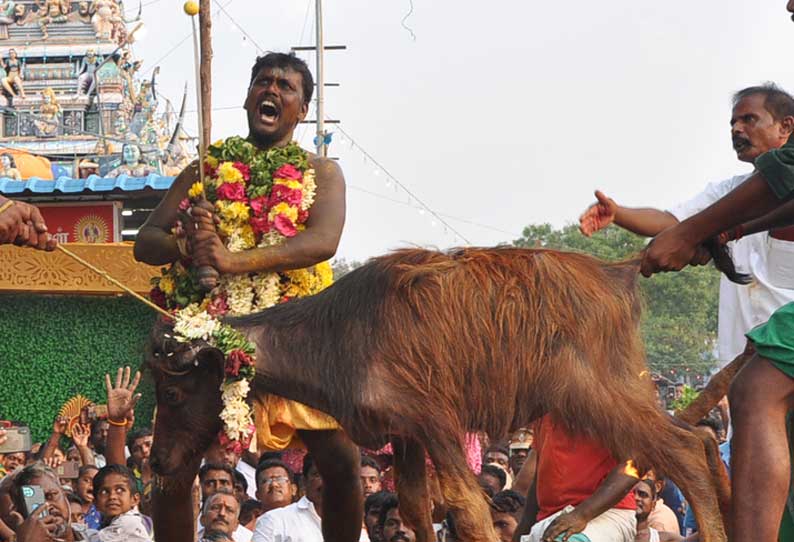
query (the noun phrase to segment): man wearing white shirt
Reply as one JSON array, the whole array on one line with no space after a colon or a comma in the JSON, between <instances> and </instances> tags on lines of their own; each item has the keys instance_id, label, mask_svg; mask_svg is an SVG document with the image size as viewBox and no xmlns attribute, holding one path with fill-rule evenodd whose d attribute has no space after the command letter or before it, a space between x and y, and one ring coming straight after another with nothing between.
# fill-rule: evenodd
<instances>
[{"instance_id":1,"label":"man wearing white shirt","mask_svg":"<svg viewBox=\"0 0 794 542\"><path fill-rule=\"evenodd\" d=\"M199 518L201 527L198 533L198 539L201 540L205 534L209 535L218 531L225 533L236 542L250 542L252 535L251 531L238 523L240 505L235 495L222 490L214 493L207 497L202 508L202 512Z\"/></svg>"},{"instance_id":2,"label":"man wearing white shirt","mask_svg":"<svg viewBox=\"0 0 794 542\"><path fill-rule=\"evenodd\" d=\"M733 259L739 271L750 274L755 282L748 286L736 285L722 275L720 286L718 329L718 361L721 368L745 349L746 342L744 334L756 326L766 321L775 310L794 299L794 228L785 228L748 236L730 243ZM740 161L752 163L763 153L783 146L791 132L782 121L787 117L794 116L794 98L771 83L744 89L734 95L731 122L731 132L734 149ZM697 196L666 211L650 208L630 208L621 206L600 192L596 192L597 201L580 218L580 230L588 236L612 223L640 235L653 236L712 205L750 177L752 172L710 184Z\"/></svg>"},{"instance_id":3,"label":"man wearing white shirt","mask_svg":"<svg viewBox=\"0 0 794 542\"><path fill-rule=\"evenodd\" d=\"M323 507L322 503L323 481L311 455L307 454L304 458L302 471L304 482L305 496L294 503L284 507L272 509L258 518L251 542L323 542L321 520ZM360 542L369 542L366 531L362 530L360 537Z\"/></svg>"}]
</instances>

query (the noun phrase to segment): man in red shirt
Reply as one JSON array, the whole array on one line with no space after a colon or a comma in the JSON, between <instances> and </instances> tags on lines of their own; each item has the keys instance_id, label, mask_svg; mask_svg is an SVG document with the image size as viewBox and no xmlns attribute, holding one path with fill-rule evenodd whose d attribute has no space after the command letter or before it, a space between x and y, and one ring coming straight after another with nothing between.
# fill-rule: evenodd
<instances>
[{"instance_id":1,"label":"man in red shirt","mask_svg":"<svg viewBox=\"0 0 794 542\"><path fill-rule=\"evenodd\" d=\"M540 419L535 428L534 457L537 462L535 478L528 493L523 518L513 538L517 542L522 534L529 534L529 542L551 542L557 540L572 542L634 542L636 531L636 504L632 490L638 479L626 473L625 464L618 461L604 448L591 439L569 435L562 426L547 415Z\"/></svg>"}]
</instances>

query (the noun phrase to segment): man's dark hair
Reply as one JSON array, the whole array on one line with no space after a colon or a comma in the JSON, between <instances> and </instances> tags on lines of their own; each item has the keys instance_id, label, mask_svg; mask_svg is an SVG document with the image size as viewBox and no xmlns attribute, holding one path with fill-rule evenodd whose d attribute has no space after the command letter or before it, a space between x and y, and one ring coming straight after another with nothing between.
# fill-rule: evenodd
<instances>
[{"instance_id":1,"label":"man's dark hair","mask_svg":"<svg viewBox=\"0 0 794 542\"><path fill-rule=\"evenodd\" d=\"M381 473L381 468L377 461L371 457L366 455L361 455L361 461L360 465L363 469L363 467L369 467L375 469L379 473Z\"/></svg>"},{"instance_id":2,"label":"man's dark hair","mask_svg":"<svg viewBox=\"0 0 794 542\"><path fill-rule=\"evenodd\" d=\"M71 492L67 492L66 495L68 502L71 503L80 504L78 505L83 506L86 504L85 500L75 493Z\"/></svg>"},{"instance_id":3,"label":"man's dark hair","mask_svg":"<svg viewBox=\"0 0 794 542\"><path fill-rule=\"evenodd\" d=\"M496 452L504 454L508 459L510 456L509 452L508 447L502 444L491 444L485 451L483 457L491 452Z\"/></svg>"},{"instance_id":4,"label":"man's dark hair","mask_svg":"<svg viewBox=\"0 0 794 542\"><path fill-rule=\"evenodd\" d=\"M495 478L499 481L500 490L504 488L506 484L507 480L506 474L504 470L494 465L487 464L482 466L481 475L489 475Z\"/></svg>"},{"instance_id":5,"label":"man's dark hair","mask_svg":"<svg viewBox=\"0 0 794 542\"><path fill-rule=\"evenodd\" d=\"M399 509L399 502L398 497L394 494L390 494L382 501L378 522L378 526L382 529L385 524L386 519L389 511L393 509Z\"/></svg>"},{"instance_id":6,"label":"man's dark hair","mask_svg":"<svg viewBox=\"0 0 794 542\"><path fill-rule=\"evenodd\" d=\"M302 471L301 471L304 481L308 480L308 473L315 464L313 457L310 453L307 453L303 459Z\"/></svg>"},{"instance_id":7,"label":"man's dark hair","mask_svg":"<svg viewBox=\"0 0 794 542\"><path fill-rule=\"evenodd\" d=\"M245 525L250 522L253 518L258 517L261 513L262 504L258 501L253 499L248 499L241 505L238 517L239 522L241 525Z\"/></svg>"},{"instance_id":8,"label":"man's dark hair","mask_svg":"<svg viewBox=\"0 0 794 542\"><path fill-rule=\"evenodd\" d=\"M234 470L234 482L235 486L238 485L242 486L243 490L243 493L247 493L248 488L248 484L247 480L243 474L235 469Z\"/></svg>"},{"instance_id":9,"label":"man's dark hair","mask_svg":"<svg viewBox=\"0 0 794 542\"><path fill-rule=\"evenodd\" d=\"M295 483L295 477L293 472L286 463L278 459L268 459L270 460L261 461L256 469L255 478L257 486L260 484L260 474L269 469L274 468L280 468L285 471L291 483Z\"/></svg>"},{"instance_id":10,"label":"man's dark hair","mask_svg":"<svg viewBox=\"0 0 794 542\"><path fill-rule=\"evenodd\" d=\"M202 483L204 479L208 472L213 471L223 471L230 475L233 484L235 481L235 470L229 466L225 464L219 463L206 463L202 465L199 471L199 479Z\"/></svg>"},{"instance_id":11,"label":"man's dark hair","mask_svg":"<svg viewBox=\"0 0 794 542\"><path fill-rule=\"evenodd\" d=\"M23 510L25 505L22 495L22 486L29 485L35 480L45 476L51 476L57 483L58 479L54 471L40 462L36 462L26 466L19 470L13 478L9 492L17 510Z\"/></svg>"},{"instance_id":12,"label":"man's dark hair","mask_svg":"<svg viewBox=\"0 0 794 542\"><path fill-rule=\"evenodd\" d=\"M126 444L131 453L134 442L138 439L145 437L152 436L152 432L150 428L146 427L142 427L131 432L127 435Z\"/></svg>"},{"instance_id":13,"label":"man's dark hair","mask_svg":"<svg viewBox=\"0 0 794 542\"><path fill-rule=\"evenodd\" d=\"M764 95L764 108L771 114L775 121L780 121L787 116L794 116L794 98L787 92L778 87L774 82L766 82L761 85L748 87L738 91L733 95L732 104L734 107L743 99L755 95Z\"/></svg>"},{"instance_id":14,"label":"man's dark hair","mask_svg":"<svg viewBox=\"0 0 794 542\"><path fill-rule=\"evenodd\" d=\"M519 520L525 503L525 498L520 494L511 490L505 490L496 494L491 500L489 504L492 510L501 513L509 514Z\"/></svg>"},{"instance_id":15,"label":"man's dark hair","mask_svg":"<svg viewBox=\"0 0 794 542\"><path fill-rule=\"evenodd\" d=\"M266 451L260 455L258 460L258 464L266 461L274 459L276 460L283 461L283 452Z\"/></svg>"},{"instance_id":16,"label":"man's dark hair","mask_svg":"<svg viewBox=\"0 0 794 542\"><path fill-rule=\"evenodd\" d=\"M373 507L381 509L383 505L389 498L396 497L395 494L387 491L380 491L370 495L365 499L364 506L364 515L366 516Z\"/></svg>"},{"instance_id":17,"label":"man's dark hair","mask_svg":"<svg viewBox=\"0 0 794 542\"><path fill-rule=\"evenodd\" d=\"M292 53L288 54L275 52L268 52L266 55L257 57L251 71L251 78L248 86L252 85L256 77L261 70L265 68L272 68L291 69L300 74L302 79L302 91L304 104L308 104L311 100L314 88L314 82L313 77L306 63Z\"/></svg>"},{"instance_id":18,"label":"man's dark hair","mask_svg":"<svg viewBox=\"0 0 794 542\"><path fill-rule=\"evenodd\" d=\"M98 471L100 469L95 465L88 464L90 465L85 465L81 466L78 470L78 478L82 477L85 474L90 471L94 470Z\"/></svg>"},{"instance_id":19,"label":"man's dark hair","mask_svg":"<svg viewBox=\"0 0 794 542\"><path fill-rule=\"evenodd\" d=\"M93 480L93 492L95 496L99 496L99 491L105 479L112 474L117 474L125 477L130 491L133 496L139 493L137 483L132 471L126 466L114 464L110 464L98 470L98 471Z\"/></svg>"}]
</instances>

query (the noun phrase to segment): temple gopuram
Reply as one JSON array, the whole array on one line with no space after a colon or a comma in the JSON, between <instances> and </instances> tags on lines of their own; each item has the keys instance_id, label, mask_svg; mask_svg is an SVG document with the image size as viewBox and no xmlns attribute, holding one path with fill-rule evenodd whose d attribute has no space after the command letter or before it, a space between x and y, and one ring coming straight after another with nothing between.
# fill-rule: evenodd
<instances>
[{"instance_id":1,"label":"temple gopuram","mask_svg":"<svg viewBox=\"0 0 794 542\"><path fill-rule=\"evenodd\" d=\"M172 104L157 94L158 67L145 71L131 50L141 23L141 6L125 6L123 0L5 0L0 8L0 194L39 205L52 233L61 243L76 243L74 250L115 275L126 277L137 290L148 291L148 278L157 270L136 264L132 259L130 239L191 157L180 129L185 99L178 114ZM0 291L29 291L59 293L116 293L114 286L58 254L42 254L27 250L9 257L10 247L0 251ZM57 261L58 275L39 273L45 262Z\"/></svg>"}]
</instances>

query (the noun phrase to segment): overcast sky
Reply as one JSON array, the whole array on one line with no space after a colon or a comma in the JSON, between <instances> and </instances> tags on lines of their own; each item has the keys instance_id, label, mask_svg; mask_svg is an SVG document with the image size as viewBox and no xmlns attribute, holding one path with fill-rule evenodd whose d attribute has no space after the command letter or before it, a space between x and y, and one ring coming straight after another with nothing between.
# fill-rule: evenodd
<instances>
[{"instance_id":1,"label":"overcast sky","mask_svg":"<svg viewBox=\"0 0 794 542\"><path fill-rule=\"evenodd\" d=\"M399 24L409 10L409 0L330 0L324 3L326 44L345 44L348 50L326 52L326 79L342 86L326 90L327 118L339 119L358 145L353 148L336 134L329 154L339 157L348 185L346 226L338 256L358 261L407 244L443 248L466 243L427 214L422 214L403 191L386 185L387 176L363 156L362 148L474 245L492 245L516 239L526 224L548 222L558 227L575 220L599 187L623 204L665 207L697 193L706 183L748 171L749 166L736 160L729 141L730 95L742 87L769 80L794 91L794 24L786 14L784 0L669 0L662 2L615 0L610 2L414 0L414 12L406 21L417 40ZM213 108L231 108L213 112L213 139L248 132L241 107L257 48L287 52L291 46L314 44L314 0L220 0L214 4ZM161 70L159 91L177 103L186 80L190 87L189 109L195 109L191 40L168 52L190 33L190 19L181 12L181 0L148 0L143 10L148 34L134 48L149 70L158 60ZM301 143L311 149L313 128L298 128ZM196 115L187 118L188 131L196 133ZM247 40L219 5L252 37ZM314 71L314 56L303 55Z\"/></svg>"}]
</instances>

